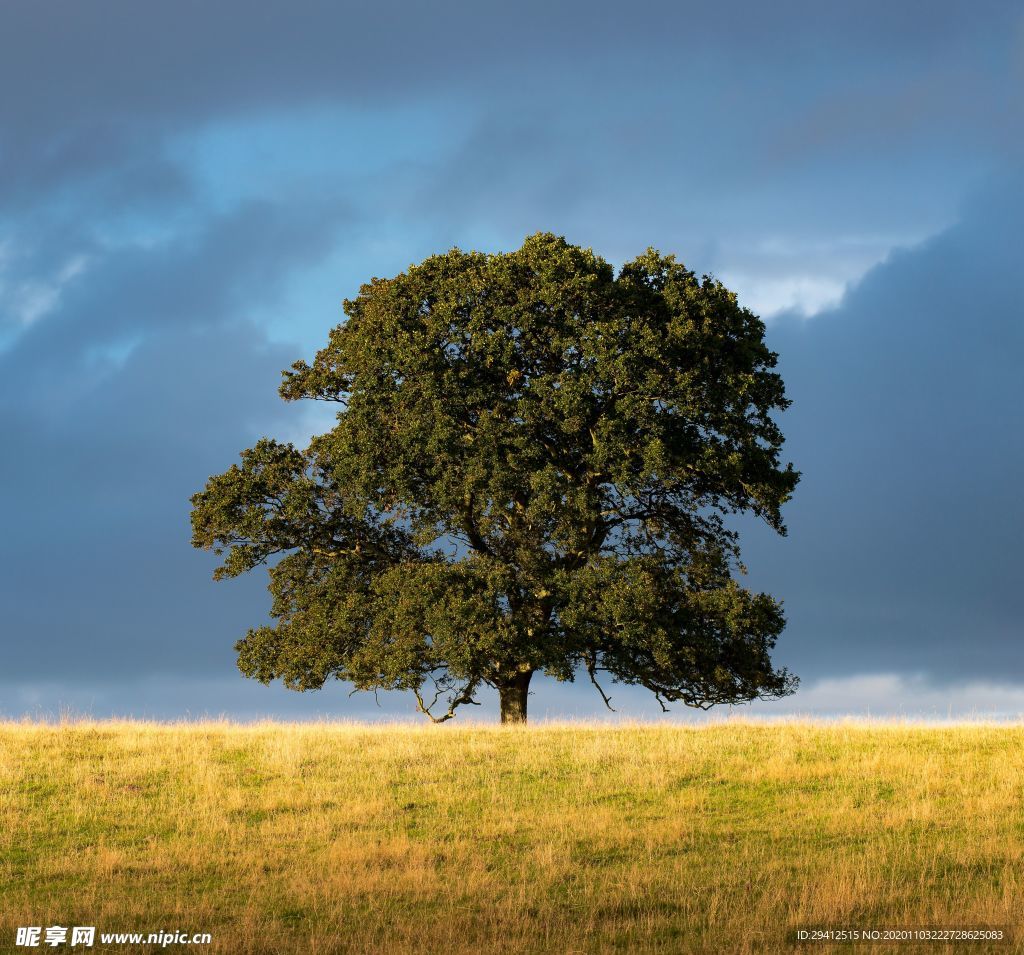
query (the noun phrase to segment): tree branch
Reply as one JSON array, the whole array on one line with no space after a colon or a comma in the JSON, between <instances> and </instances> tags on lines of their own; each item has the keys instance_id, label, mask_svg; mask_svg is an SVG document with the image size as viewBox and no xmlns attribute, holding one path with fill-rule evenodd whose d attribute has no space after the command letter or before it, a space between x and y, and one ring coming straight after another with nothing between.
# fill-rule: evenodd
<instances>
[{"instance_id":1,"label":"tree branch","mask_svg":"<svg viewBox=\"0 0 1024 955\"><path fill-rule=\"evenodd\" d=\"M468 683L457 696L449 700L449 706L447 712L442 716L435 716L431 711L445 690L435 678L431 677L437 689L433 699L429 705L425 704L419 687L413 687L413 691L416 698L419 711L423 713L434 723L442 723L454 717L454 711L458 706L467 704L472 705L480 705L473 697L481 679L475 678Z\"/></svg>"},{"instance_id":2,"label":"tree branch","mask_svg":"<svg viewBox=\"0 0 1024 955\"><path fill-rule=\"evenodd\" d=\"M602 698L607 709L612 712L616 712L611 705L610 697L607 696L598 682L596 676L596 658L592 655L587 664L587 668L588 674L592 683L598 691Z\"/></svg>"},{"instance_id":3,"label":"tree branch","mask_svg":"<svg viewBox=\"0 0 1024 955\"><path fill-rule=\"evenodd\" d=\"M474 496L471 492L465 505L461 510L463 529L470 544L477 551L490 557L494 556L493 552L477 529L472 512Z\"/></svg>"}]
</instances>

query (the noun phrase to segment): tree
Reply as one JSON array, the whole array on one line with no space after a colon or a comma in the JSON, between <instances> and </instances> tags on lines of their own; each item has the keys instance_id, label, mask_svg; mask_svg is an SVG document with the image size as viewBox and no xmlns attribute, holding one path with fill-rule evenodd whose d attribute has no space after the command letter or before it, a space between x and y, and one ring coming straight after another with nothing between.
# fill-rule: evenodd
<instances>
[{"instance_id":1,"label":"tree","mask_svg":"<svg viewBox=\"0 0 1024 955\"><path fill-rule=\"evenodd\" d=\"M585 672L610 707L598 675L651 689L659 701L701 707L779 697L792 692L797 680L769 659L785 620L777 600L741 588L737 533L725 524L729 514L751 512L784 535L780 509L799 481L792 466L779 463L783 436L770 415L789 405L761 321L718 282L650 249L616 273L604 259L551 234L536 234L513 253L492 255L453 249L390 279L374 279L343 305L347 316L311 364L300 361L284 374L281 396L338 403L337 425L302 449L265 438L192 498L193 544L226 556L214 578L232 577L267 564L275 624L251 630L236 646L240 671L265 683L279 679L296 691L319 688L333 676L361 690L410 689L424 714L443 722L487 686L498 689L502 722L525 722L531 676L539 670L565 682Z\"/></svg>"}]
</instances>

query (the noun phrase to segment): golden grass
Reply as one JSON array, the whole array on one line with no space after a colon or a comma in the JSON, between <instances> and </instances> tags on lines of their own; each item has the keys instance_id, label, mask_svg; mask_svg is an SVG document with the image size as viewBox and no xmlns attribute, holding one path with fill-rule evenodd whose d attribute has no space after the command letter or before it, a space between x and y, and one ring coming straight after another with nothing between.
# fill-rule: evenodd
<instances>
[{"instance_id":1,"label":"golden grass","mask_svg":"<svg viewBox=\"0 0 1024 955\"><path fill-rule=\"evenodd\" d=\"M795 926L880 927L991 925L1015 927L1024 922L1024 731L1021 725L920 726L909 724L727 722L702 726L554 724L518 727L301 724L0 723L0 950L14 949L15 925L95 925L99 931L200 931L213 933L213 944L196 950L238 953L457 953L732 952L788 950L787 932ZM970 945L956 951L1009 951L1005 946ZM808 951L868 951L818 945Z\"/></svg>"}]
</instances>

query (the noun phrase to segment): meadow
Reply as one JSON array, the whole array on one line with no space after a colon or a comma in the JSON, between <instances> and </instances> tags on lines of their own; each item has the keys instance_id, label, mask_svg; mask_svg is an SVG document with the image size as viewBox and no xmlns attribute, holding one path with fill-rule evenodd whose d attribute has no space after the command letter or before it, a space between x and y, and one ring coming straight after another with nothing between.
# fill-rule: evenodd
<instances>
[{"instance_id":1,"label":"meadow","mask_svg":"<svg viewBox=\"0 0 1024 955\"><path fill-rule=\"evenodd\" d=\"M545 724L535 726L78 722L0 723L0 951L14 951L16 926L97 926L97 931L210 932L212 944L163 950L243 953L529 953L793 951L792 930L811 927L1024 926L1024 725L771 722L729 721L698 726ZM924 946L929 951L1015 951L1019 942ZM148 951L157 947L102 944L98 934L93 947L40 948L47 951ZM812 944L799 951L882 951L887 946Z\"/></svg>"}]
</instances>

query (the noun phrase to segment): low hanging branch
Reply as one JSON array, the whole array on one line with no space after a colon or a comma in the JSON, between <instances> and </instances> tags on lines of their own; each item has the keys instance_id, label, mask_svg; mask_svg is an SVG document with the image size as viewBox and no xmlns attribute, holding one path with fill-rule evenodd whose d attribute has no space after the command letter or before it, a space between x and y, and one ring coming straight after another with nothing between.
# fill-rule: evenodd
<instances>
[{"instance_id":1,"label":"low hanging branch","mask_svg":"<svg viewBox=\"0 0 1024 955\"><path fill-rule=\"evenodd\" d=\"M590 679L593 685L601 696L605 706L612 712L616 712L611 705L611 699L606 694L598 682L596 677L597 663L596 654L592 654L588 659L587 664L587 671Z\"/></svg>"},{"instance_id":2,"label":"low hanging branch","mask_svg":"<svg viewBox=\"0 0 1024 955\"><path fill-rule=\"evenodd\" d=\"M449 699L449 706L447 711L443 716L437 717L431 711L440 698L447 690L434 679L436 691L433 699L429 705L426 705L418 687L413 689L417 703L418 710L425 715L435 724L442 723L454 717L456 709L461 705L481 705L473 697L480 682L479 678L466 684L457 695Z\"/></svg>"}]
</instances>

